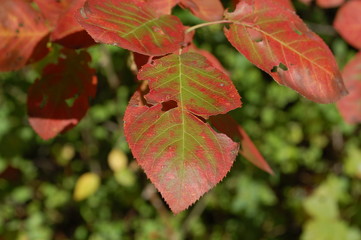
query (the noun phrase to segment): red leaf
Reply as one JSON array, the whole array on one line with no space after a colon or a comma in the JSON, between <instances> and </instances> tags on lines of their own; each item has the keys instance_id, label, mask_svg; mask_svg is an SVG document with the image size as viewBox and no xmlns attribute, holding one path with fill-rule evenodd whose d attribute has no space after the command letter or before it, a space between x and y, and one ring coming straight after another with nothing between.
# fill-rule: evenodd
<instances>
[{"instance_id":1,"label":"red leaf","mask_svg":"<svg viewBox=\"0 0 361 240\"><path fill-rule=\"evenodd\" d=\"M49 40L49 35L47 35L41 39L33 49L32 53L27 62L26 61L26 65L36 62L42 59L49 53L49 49L47 45L47 44Z\"/></svg>"},{"instance_id":2,"label":"red leaf","mask_svg":"<svg viewBox=\"0 0 361 240\"><path fill-rule=\"evenodd\" d=\"M218 115L216 116L210 116L210 120L212 124L216 129L225 134L231 138L237 141L237 139L240 140L240 145L241 147L239 153L244 157L250 162L259 168L271 174L273 174L272 170L261 154L256 147L250 138L244 130L231 116L227 115Z\"/></svg>"},{"instance_id":3,"label":"red leaf","mask_svg":"<svg viewBox=\"0 0 361 240\"><path fill-rule=\"evenodd\" d=\"M286 8L287 8L293 11L295 10L291 1L292 0L273 0L274 3L278 4L283 7ZM232 2L233 6L237 5L241 0L233 0ZM308 1L309 2L312 0L298 0L302 2Z\"/></svg>"},{"instance_id":4,"label":"red leaf","mask_svg":"<svg viewBox=\"0 0 361 240\"><path fill-rule=\"evenodd\" d=\"M144 2L128 0L87 0L86 4L76 15L79 22L95 40L104 43L117 45L123 48L146 55L154 55L158 56L167 54L179 49L184 39L184 27L178 18L174 16L166 15L160 17Z\"/></svg>"},{"instance_id":5,"label":"red leaf","mask_svg":"<svg viewBox=\"0 0 361 240\"><path fill-rule=\"evenodd\" d=\"M85 30L80 30L82 31L75 32L71 34L65 36L57 40L53 39L53 41L59 44L68 48L73 49L86 48L91 46L95 44L95 42L91 37Z\"/></svg>"},{"instance_id":6,"label":"red leaf","mask_svg":"<svg viewBox=\"0 0 361 240\"><path fill-rule=\"evenodd\" d=\"M223 9L222 3L218 0L210 0L206 1L202 0L180 0L180 4L182 7L187 8L196 16L206 21L212 21L221 20L223 17L224 7Z\"/></svg>"},{"instance_id":7,"label":"red leaf","mask_svg":"<svg viewBox=\"0 0 361 240\"><path fill-rule=\"evenodd\" d=\"M282 7L272 1L264 0L244 0L238 4L235 12L226 14L226 18L232 22L229 29L225 29L225 33L228 39L234 47L258 67L271 75L278 83L290 87L311 100L322 103L327 103L335 101L347 93L345 88L335 60L331 52L328 47L319 36L309 30L299 17L294 12Z\"/></svg>"},{"instance_id":8,"label":"red leaf","mask_svg":"<svg viewBox=\"0 0 361 240\"><path fill-rule=\"evenodd\" d=\"M69 50L66 54L66 57L59 60L58 64L52 64L45 67L42 79L38 80L29 88L27 105L30 124L33 128L42 138L46 140L54 137L58 134L73 127L82 119L86 112L89 105L88 101L89 97L95 96L97 80L94 70L88 67L88 63L91 57L85 52L78 53Z\"/></svg>"},{"instance_id":9,"label":"red leaf","mask_svg":"<svg viewBox=\"0 0 361 240\"><path fill-rule=\"evenodd\" d=\"M229 76L229 72L225 69L216 57L211 53L205 50L197 48L193 43L190 47L189 51L194 52L200 54L206 58L213 66L221 71L228 76Z\"/></svg>"},{"instance_id":10,"label":"red leaf","mask_svg":"<svg viewBox=\"0 0 361 240\"><path fill-rule=\"evenodd\" d=\"M361 49L361 40L360 42L361 36L361 1L357 0L352 0L354 1L349 1L344 4L338 11L334 23L334 27L343 38L350 44L356 48Z\"/></svg>"},{"instance_id":11,"label":"red leaf","mask_svg":"<svg viewBox=\"0 0 361 240\"><path fill-rule=\"evenodd\" d=\"M21 69L29 60L35 48L42 39L49 33L49 29L44 25L44 21L39 13L35 11L27 1L23 0L1 0L0 5L0 71L9 71Z\"/></svg>"},{"instance_id":12,"label":"red leaf","mask_svg":"<svg viewBox=\"0 0 361 240\"><path fill-rule=\"evenodd\" d=\"M53 27L55 27L57 23L59 17L69 6L72 1L73 0L34 0L34 1L38 6L40 10L43 15L49 22L49 24Z\"/></svg>"},{"instance_id":13,"label":"red leaf","mask_svg":"<svg viewBox=\"0 0 361 240\"><path fill-rule=\"evenodd\" d=\"M142 0L145 2L152 8L154 9L158 16L165 15L170 15L171 13L172 8L177 5L180 0Z\"/></svg>"},{"instance_id":14,"label":"red leaf","mask_svg":"<svg viewBox=\"0 0 361 240\"><path fill-rule=\"evenodd\" d=\"M160 192L174 213L178 213L192 204L206 192L223 179L231 167L238 151L238 145L225 135L217 133L197 115L206 118L211 115L227 112L241 105L240 98L230 79L220 71L215 68L201 55L194 53L185 53L181 55L172 54L156 60L151 64L144 65L138 75L138 79L149 81L149 92L145 97L147 105L141 104L139 93L134 95L125 113L124 122L125 135L133 154L144 171Z\"/></svg>"},{"instance_id":15,"label":"red leaf","mask_svg":"<svg viewBox=\"0 0 361 240\"><path fill-rule=\"evenodd\" d=\"M346 86L349 91L349 95L343 98L337 102L337 106L339 110L345 121L351 124L361 123L361 52L359 52L345 67L342 73Z\"/></svg>"},{"instance_id":16,"label":"red leaf","mask_svg":"<svg viewBox=\"0 0 361 240\"><path fill-rule=\"evenodd\" d=\"M316 0L317 5L318 5L323 8L332 8L337 7L343 4L345 0Z\"/></svg>"},{"instance_id":17,"label":"red leaf","mask_svg":"<svg viewBox=\"0 0 361 240\"><path fill-rule=\"evenodd\" d=\"M75 49L84 47L88 47L94 44L94 41L84 29L77 21L75 17L75 13L85 4L85 0L72 0L71 4L68 7L59 17L55 28L51 34L51 41L56 42L60 44L69 48L75 48Z\"/></svg>"}]
</instances>

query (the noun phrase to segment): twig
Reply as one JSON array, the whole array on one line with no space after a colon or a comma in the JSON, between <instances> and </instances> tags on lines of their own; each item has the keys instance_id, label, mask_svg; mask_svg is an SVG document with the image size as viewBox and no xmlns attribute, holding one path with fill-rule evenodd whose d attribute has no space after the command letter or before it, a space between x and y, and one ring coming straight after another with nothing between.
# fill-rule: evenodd
<instances>
[{"instance_id":1,"label":"twig","mask_svg":"<svg viewBox=\"0 0 361 240\"><path fill-rule=\"evenodd\" d=\"M149 200L154 207L157 211L163 222L166 227L166 233L169 240L175 240L179 239L177 235L177 234L172 226L170 221L171 215L169 214L169 210L168 210L159 196L156 189L155 188L152 184L148 184L143 191L142 195L145 199Z\"/></svg>"},{"instance_id":2,"label":"twig","mask_svg":"<svg viewBox=\"0 0 361 240\"><path fill-rule=\"evenodd\" d=\"M103 69L104 69L108 83L111 88L116 89L120 84L120 80L117 75L112 62L111 59L111 54L108 49L105 45L102 45L101 48L101 53L100 64Z\"/></svg>"}]
</instances>

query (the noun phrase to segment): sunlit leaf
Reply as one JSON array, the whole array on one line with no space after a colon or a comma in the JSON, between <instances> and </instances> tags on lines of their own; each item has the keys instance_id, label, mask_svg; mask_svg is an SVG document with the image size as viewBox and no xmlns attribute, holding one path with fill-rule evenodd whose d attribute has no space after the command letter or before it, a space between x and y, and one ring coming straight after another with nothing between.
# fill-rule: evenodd
<instances>
[{"instance_id":1,"label":"sunlit leaf","mask_svg":"<svg viewBox=\"0 0 361 240\"><path fill-rule=\"evenodd\" d=\"M350 94L348 95L337 102L338 109L346 122L353 124L361 122L361 51L345 66L342 72L343 77L345 81L346 86Z\"/></svg>"},{"instance_id":2,"label":"sunlit leaf","mask_svg":"<svg viewBox=\"0 0 361 240\"><path fill-rule=\"evenodd\" d=\"M361 1L357 0L352 0L354 1L349 1L344 4L338 11L334 22L334 26L337 31L348 43L357 48L361 50L361 13L360 15L361 9Z\"/></svg>"},{"instance_id":3,"label":"sunlit leaf","mask_svg":"<svg viewBox=\"0 0 361 240\"><path fill-rule=\"evenodd\" d=\"M359 179L361 179L361 151L358 146L350 145L350 146L347 150L347 157L345 158L343 167L344 171L348 176L355 177Z\"/></svg>"},{"instance_id":4,"label":"sunlit leaf","mask_svg":"<svg viewBox=\"0 0 361 240\"><path fill-rule=\"evenodd\" d=\"M34 130L44 139L49 139L54 137L61 132L69 129L75 126L84 116L89 106L89 97L95 96L97 81L94 70L88 67L88 63L91 57L85 52L78 53L71 51L66 54L65 58L60 58L58 64L53 64L49 65L44 69L43 78L36 81L30 88L28 92L28 98L27 105L28 109L29 121Z\"/></svg>"},{"instance_id":5,"label":"sunlit leaf","mask_svg":"<svg viewBox=\"0 0 361 240\"><path fill-rule=\"evenodd\" d=\"M214 21L219 20L223 18L223 15L224 9L220 0L206 0L208 1L200 0L180 0L180 5L185 8L187 8L196 16L206 21Z\"/></svg>"},{"instance_id":6,"label":"sunlit leaf","mask_svg":"<svg viewBox=\"0 0 361 240\"><path fill-rule=\"evenodd\" d=\"M98 189L100 185L100 178L97 174L88 172L89 173L82 174L77 181L75 187L73 196L74 200L79 201L81 201L87 198L95 193Z\"/></svg>"},{"instance_id":7,"label":"sunlit leaf","mask_svg":"<svg viewBox=\"0 0 361 240\"><path fill-rule=\"evenodd\" d=\"M32 55L34 50L40 42L44 45L38 48L44 48L46 44L46 41L40 41L48 35L49 30L44 23L44 19L42 18L41 14L35 11L30 4L30 3L25 0L1 0L0 5L0 71L10 71L19 69L26 65Z\"/></svg>"},{"instance_id":8,"label":"sunlit leaf","mask_svg":"<svg viewBox=\"0 0 361 240\"><path fill-rule=\"evenodd\" d=\"M232 22L229 29L225 29L225 34L234 47L258 67L271 75L278 83L290 87L311 100L322 103L334 102L347 93L345 88L335 60L331 52L328 47L319 36L309 30L299 17L294 12L279 5L272 1L262 0L245 0L240 2L234 12L226 14L226 18Z\"/></svg>"},{"instance_id":9,"label":"sunlit leaf","mask_svg":"<svg viewBox=\"0 0 361 240\"><path fill-rule=\"evenodd\" d=\"M338 202L342 202L348 200L349 196L347 192L348 183L345 178L338 177L334 175L329 175L327 179L319 185L314 191L311 196L306 199L303 204L306 211L309 215L315 218L322 219L336 219L339 215Z\"/></svg>"},{"instance_id":10,"label":"sunlit leaf","mask_svg":"<svg viewBox=\"0 0 361 240\"><path fill-rule=\"evenodd\" d=\"M225 134L231 138L236 141L240 141L240 154L253 164L259 168L271 174L274 174L271 168L265 160L243 128L229 115L218 115L210 117L210 120L213 126L219 131Z\"/></svg>"},{"instance_id":11,"label":"sunlit leaf","mask_svg":"<svg viewBox=\"0 0 361 240\"><path fill-rule=\"evenodd\" d=\"M184 39L184 27L181 22L176 16L166 15L158 17L154 10L144 2L128 0L87 0L84 6L76 15L79 22L94 39L99 42L116 45L129 50L147 55L164 55L175 51L179 49Z\"/></svg>"},{"instance_id":12,"label":"sunlit leaf","mask_svg":"<svg viewBox=\"0 0 361 240\"><path fill-rule=\"evenodd\" d=\"M307 213L311 218L310 220L305 223L305 228L301 237L302 240L337 240L341 239L346 240L357 240L361 238L360 232L350 226L344 221L341 218L338 203L346 200L349 198L348 191L348 182L346 178L338 177L334 175L329 175L326 181L322 182L312 194L311 196L307 197L303 203L305 209Z\"/></svg>"},{"instance_id":13,"label":"sunlit leaf","mask_svg":"<svg viewBox=\"0 0 361 240\"><path fill-rule=\"evenodd\" d=\"M304 202L304 207L308 214L313 217L315 218L324 219L337 219L339 215L339 211L337 203L337 200L331 197L328 197L326 192L326 194L315 194L307 198Z\"/></svg>"},{"instance_id":14,"label":"sunlit leaf","mask_svg":"<svg viewBox=\"0 0 361 240\"><path fill-rule=\"evenodd\" d=\"M352 228L348 226L346 222L341 220L322 220L316 219L318 220L312 220L306 223L300 240L341 240L339 239L346 240L358 240L361 238L361 234L357 228Z\"/></svg>"},{"instance_id":15,"label":"sunlit leaf","mask_svg":"<svg viewBox=\"0 0 361 240\"><path fill-rule=\"evenodd\" d=\"M206 119L211 115L227 112L241 105L240 98L230 79L223 73L214 67L201 55L194 53L185 53L181 55L173 54L154 61L153 63L143 66L138 75L139 80L148 80L150 91L145 97L148 105L143 105L139 93L135 94L129 104L124 118L125 124L124 128L126 137L135 158L162 195L174 213L184 210L221 180L222 180L231 167L238 151L238 145L225 135L216 132L198 116Z\"/></svg>"}]
</instances>

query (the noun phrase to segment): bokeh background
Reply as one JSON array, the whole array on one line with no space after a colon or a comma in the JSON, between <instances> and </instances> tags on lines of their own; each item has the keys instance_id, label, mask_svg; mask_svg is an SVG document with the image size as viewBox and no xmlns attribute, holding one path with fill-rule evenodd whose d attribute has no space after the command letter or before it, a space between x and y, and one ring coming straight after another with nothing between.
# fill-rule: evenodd
<instances>
[{"instance_id":1,"label":"bokeh background","mask_svg":"<svg viewBox=\"0 0 361 240\"><path fill-rule=\"evenodd\" d=\"M227 177L189 209L177 215L173 215L133 158L124 137L122 120L127 103L137 85L132 69L133 65L129 52L113 46L98 45L88 49L93 59L92 66L97 69L99 84L96 98L91 101L91 107L86 116L77 127L49 141L42 141L29 126L26 111L27 88L39 77L43 66L54 59L55 53L38 63L29 66L18 72L0 73L0 240L63 240L67 239L84 240L155 239L193 239L228 240L233 239L256 240L361 240L361 126L345 124L334 104L323 105L314 103L300 96L295 92L274 82L271 78L252 65L227 42L222 32L222 26L215 25L197 30L195 40L198 47L212 52L228 71L242 97L243 107L232 112L232 116L245 128L275 172L273 176L263 172L239 156ZM294 0L297 12L311 28L323 38L334 53L341 69L356 52L331 27L337 8L323 9L312 3L308 6ZM187 11L176 7L173 12L187 25L193 25L201 22ZM77 181L82 191L75 192Z\"/></svg>"}]
</instances>

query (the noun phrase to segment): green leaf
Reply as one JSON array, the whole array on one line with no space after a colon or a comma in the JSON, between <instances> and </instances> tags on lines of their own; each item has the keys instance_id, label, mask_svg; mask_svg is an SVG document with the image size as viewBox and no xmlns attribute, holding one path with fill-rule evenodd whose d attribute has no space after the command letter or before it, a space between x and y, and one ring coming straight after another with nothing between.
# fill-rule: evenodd
<instances>
[{"instance_id":1,"label":"green leaf","mask_svg":"<svg viewBox=\"0 0 361 240\"><path fill-rule=\"evenodd\" d=\"M348 226L344 221L334 220L313 220L308 222L305 226L304 232L301 237L301 240L356 240L360 240L361 236L359 231Z\"/></svg>"}]
</instances>

